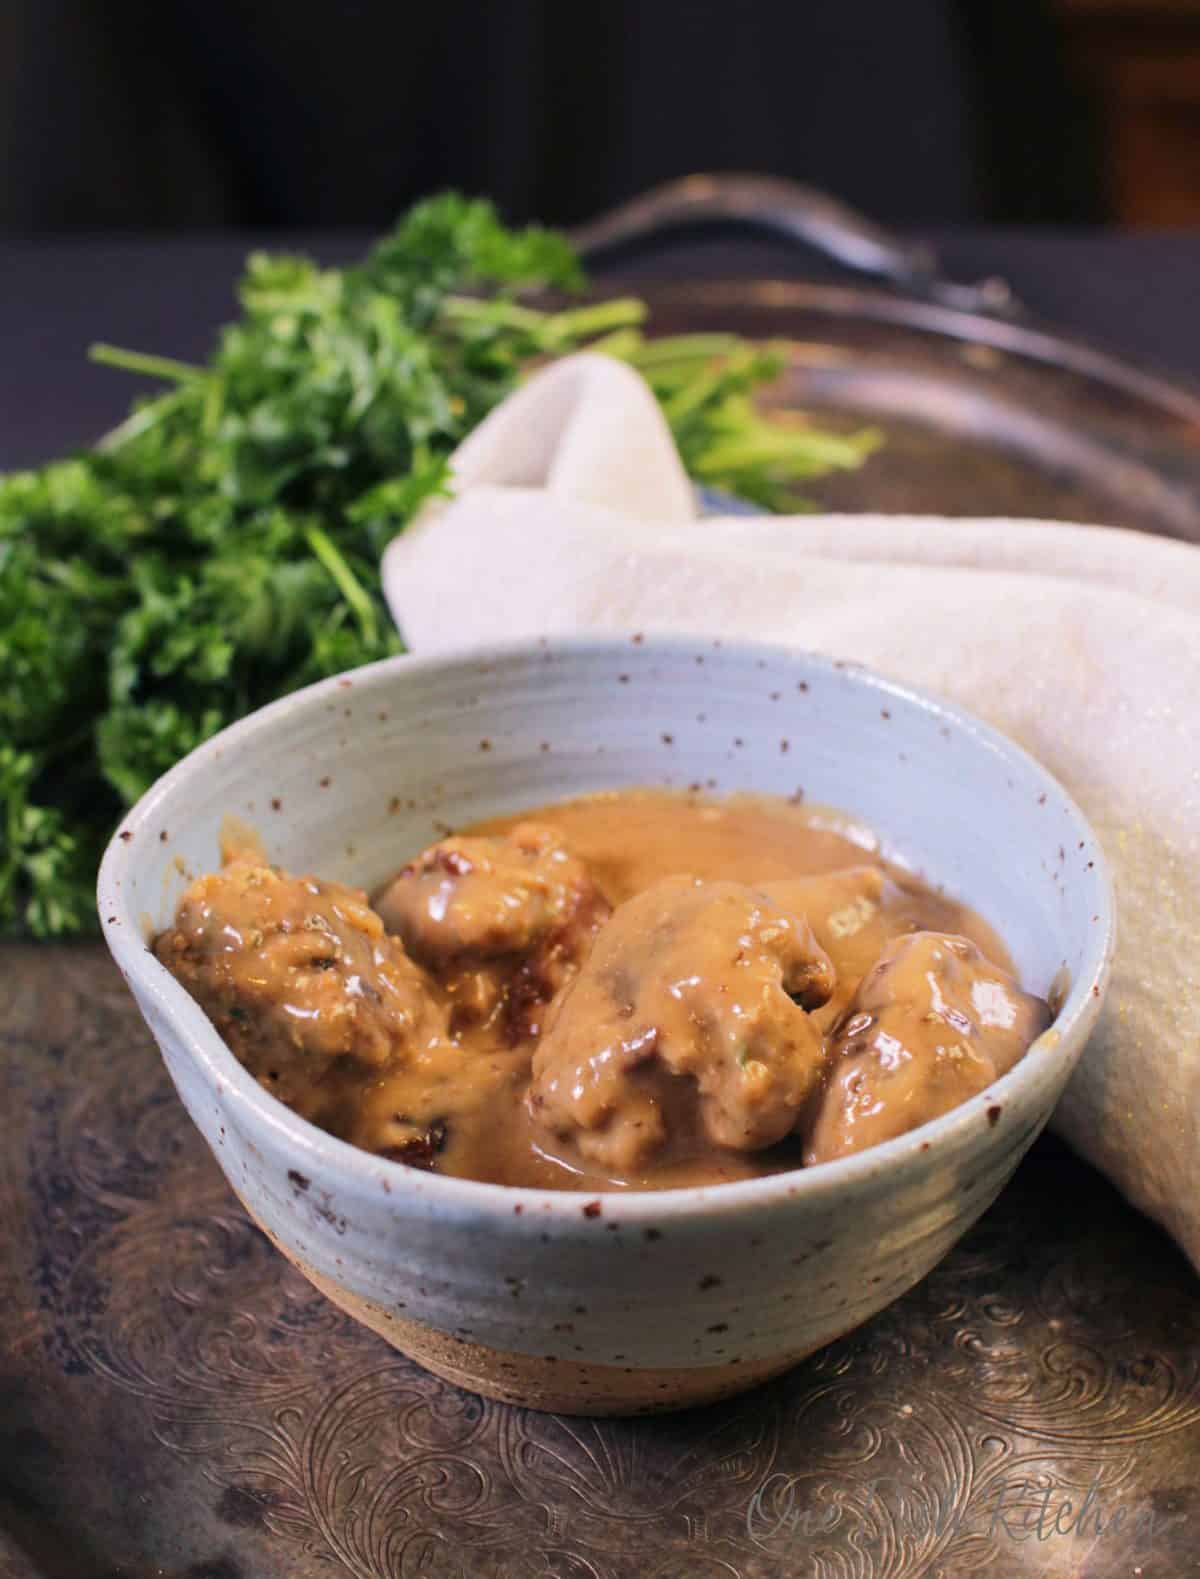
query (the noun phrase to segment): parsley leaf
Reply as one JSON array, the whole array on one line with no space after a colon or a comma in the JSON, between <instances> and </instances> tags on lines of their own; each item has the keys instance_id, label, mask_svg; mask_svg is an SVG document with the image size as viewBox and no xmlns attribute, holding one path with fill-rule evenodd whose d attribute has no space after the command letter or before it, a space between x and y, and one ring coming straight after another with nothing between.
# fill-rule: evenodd
<instances>
[{"instance_id":1,"label":"parsley leaf","mask_svg":"<svg viewBox=\"0 0 1200 1579\"><path fill-rule=\"evenodd\" d=\"M772 507L795 506L795 481L862 461L874 436L840 437L762 416L750 397L781 370L779 354L724 335L646 339L644 303L631 299L571 302L584 277L565 238L540 228L506 229L489 203L449 194L416 205L355 269L327 270L300 256L252 254L238 289L241 317L225 329L204 366L101 345L95 359L162 381L163 393L136 401L128 417L90 451L0 479L0 820L0 932L64 937L94 927L94 869L112 823L165 769L228 722L309 682L402 650L381 596L380 552L428 500L447 491L449 454L535 363L588 344L639 366L660 399L691 475ZM564 305L537 308L523 298L531 290L554 292Z\"/></svg>"}]
</instances>

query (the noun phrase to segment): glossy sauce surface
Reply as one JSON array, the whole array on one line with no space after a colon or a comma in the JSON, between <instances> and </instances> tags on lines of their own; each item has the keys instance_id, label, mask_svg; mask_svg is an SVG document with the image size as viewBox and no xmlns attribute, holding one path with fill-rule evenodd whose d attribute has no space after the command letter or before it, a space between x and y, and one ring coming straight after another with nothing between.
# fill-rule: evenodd
<instances>
[{"instance_id":1,"label":"glossy sauce surface","mask_svg":"<svg viewBox=\"0 0 1200 1579\"><path fill-rule=\"evenodd\" d=\"M982 1089L1015 1061L1050 1019L1046 1006L1017 988L1005 948L983 918L881 860L871 835L828 812L749 794L720 801L651 790L611 792L492 821L425 850L367 902L366 895L312 878L288 877L247 851L190 888L156 951L205 1008L250 1072L296 1110L355 1144L423 1167L507 1184L592 1190L718 1182L827 1161L911 1128Z\"/></svg>"}]
</instances>

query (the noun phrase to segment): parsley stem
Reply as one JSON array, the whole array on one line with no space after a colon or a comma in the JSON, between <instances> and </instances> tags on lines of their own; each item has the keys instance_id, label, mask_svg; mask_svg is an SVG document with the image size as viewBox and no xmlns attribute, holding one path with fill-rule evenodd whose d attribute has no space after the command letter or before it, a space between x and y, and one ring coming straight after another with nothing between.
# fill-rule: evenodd
<instances>
[{"instance_id":1,"label":"parsley stem","mask_svg":"<svg viewBox=\"0 0 1200 1579\"><path fill-rule=\"evenodd\" d=\"M721 389L724 377L722 369L697 378L692 382L661 400L663 412L670 423L680 423L689 417Z\"/></svg>"},{"instance_id":2,"label":"parsley stem","mask_svg":"<svg viewBox=\"0 0 1200 1579\"><path fill-rule=\"evenodd\" d=\"M772 467L782 476L805 476L826 469L853 469L880 443L877 431L869 429L845 436L810 430L792 431L771 425L757 417L742 431L714 441L696 464L697 472L706 477L719 477L751 467Z\"/></svg>"},{"instance_id":3,"label":"parsley stem","mask_svg":"<svg viewBox=\"0 0 1200 1579\"><path fill-rule=\"evenodd\" d=\"M556 339L580 339L622 327L633 327L645 321L647 314L646 303L632 298L618 298L568 310L551 315L546 327Z\"/></svg>"},{"instance_id":4,"label":"parsley stem","mask_svg":"<svg viewBox=\"0 0 1200 1579\"><path fill-rule=\"evenodd\" d=\"M344 598L356 615L364 640L373 647L377 638L377 626L375 609L368 595L333 542L321 528L314 525L306 528L304 535L314 554L327 571Z\"/></svg>"},{"instance_id":5,"label":"parsley stem","mask_svg":"<svg viewBox=\"0 0 1200 1579\"><path fill-rule=\"evenodd\" d=\"M644 343L644 337L640 328L626 326L614 330L589 343L587 350L604 354L636 365L638 354Z\"/></svg>"},{"instance_id":6,"label":"parsley stem","mask_svg":"<svg viewBox=\"0 0 1200 1579\"><path fill-rule=\"evenodd\" d=\"M548 314L510 301L485 298L447 295L442 304L442 311L448 319L469 322L479 322L537 333L543 330L549 318Z\"/></svg>"},{"instance_id":7,"label":"parsley stem","mask_svg":"<svg viewBox=\"0 0 1200 1579\"><path fill-rule=\"evenodd\" d=\"M91 361L130 372L181 383L201 379L208 376L204 369L168 357L123 349L104 343L95 343L89 347L88 356Z\"/></svg>"},{"instance_id":8,"label":"parsley stem","mask_svg":"<svg viewBox=\"0 0 1200 1579\"><path fill-rule=\"evenodd\" d=\"M647 311L645 303L633 298L619 298L553 313L537 310L512 301L448 295L443 301L443 311L448 320L526 331L547 347L557 347L618 328L636 326L644 321Z\"/></svg>"},{"instance_id":9,"label":"parsley stem","mask_svg":"<svg viewBox=\"0 0 1200 1579\"><path fill-rule=\"evenodd\" d=\"M744 342L734 335L718 333L699 333L688 335L668 336L646 341L630 359L636 367L658 369L662 364L724 357L744 348Z\"/></svg>"},{"instance_id":10,"label":"parsley stem","mask_svg":"<svg viewBox=\"0 0 1200 1579\"><path fill-rule=\"evenodd\" d=\"M207 439L212 439L217 435L220 425L224 400L224 379L215 376L210 379L205 393L202 420L202 431Z\"/></svg>"},{"instance_id":11,"label":"parsley stem","mask_svg":"<svg viewBox=\"0 0 1200 1579\"><path fill-rule=\"evenodd\" d=\"M95 448L100 452L109 453L146 432L182 403L187 391L186 387L181 387L135 408L128 417L97 441Z\"/></svg>"}]
</instances>

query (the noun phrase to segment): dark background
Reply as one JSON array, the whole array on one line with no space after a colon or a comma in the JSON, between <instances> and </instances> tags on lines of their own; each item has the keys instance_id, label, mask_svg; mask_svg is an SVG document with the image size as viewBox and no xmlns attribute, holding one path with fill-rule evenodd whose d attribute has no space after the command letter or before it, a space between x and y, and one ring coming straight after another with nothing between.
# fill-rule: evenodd
<instances>
[{"instance_id":1,"label":"dark background","mask_svg":"<svg viewBox=\"0 0 1200 1579\"><path fill-rule=\"evenodd\" d=\"M702 169L755 169L815 182L890 223L1074 222L1104 219L1111 206L1105 182L1103 106L1080 75L1068 20L1046 0L423 0L326 0L4 0L0 7L0 229L25 234L76 230L381 226L416 197L447 185L494 196L508 217L574 223L662 179Z\"/></svg>"},{"instance_id":2,"label":"dark background","mask_svg":"<svg viewBox=\"0 0 1200 1579\"><path fill-rule=\"evenodd\" d=\"M705 169L755 169L811 181L936 247L948 275L967 281L998 273L1043 320L1176 371L1200 378L1200 0L542 0L327 0L0 0L0 470L36 462L93 439L121 417L131 395L129 376L87 362L86 346L101 339L197 360L236 309L232 286L250 246L294 247L336 264L355 258L410 200L450 184L495 196L507 217L570 225L662 179ZM652 259L658 277L812 275L815 260L780 244L724 239Z\"/></svg>"}]
</instances>

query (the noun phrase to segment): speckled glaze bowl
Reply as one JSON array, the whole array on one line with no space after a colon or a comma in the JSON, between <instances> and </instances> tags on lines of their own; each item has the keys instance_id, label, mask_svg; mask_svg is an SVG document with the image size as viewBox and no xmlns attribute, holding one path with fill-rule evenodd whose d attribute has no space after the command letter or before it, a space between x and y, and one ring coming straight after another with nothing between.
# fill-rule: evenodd
<instances>
[{"instance_id":1,"label":"speckled glaze bowl","mask_svg":"<svg viewBox=\"0 0 1200 1579\"><path fill-rule=\"evenodd\" d=\"M641 1412L709 1401L759 1383L864 1321L920 1279L993 1200L1044 1123L1080 1055L1101 1005L1114 936L1111 885L1092 830L1058 784L1009 741L960 712L861 670L801 652L700 640L633 637L392 660L316 686L263 710L209 741L165 776L124 819L103 860L98 899L105 937L158 1042L179 1092L238 1195L267 1236L331 1299L423 1365L463 1387L540 1409L590 1414ZM1043 995L1069 982L1055 1023L1021 1062L983 1095L905 1137L819 1168L715 1187L592 1195L524 1190L422 1173L351 1148L290 1113L243 1070L200 1009L146 948L148 937L168 921L189 875L215 866L221 820L231 813L256 827L276 862L371 888L446 826L611 786L642 783L793 794L841 808L879 832L886 850L979 909L1008 942L1026 986Z\"/></svg>"}]
</instances>

